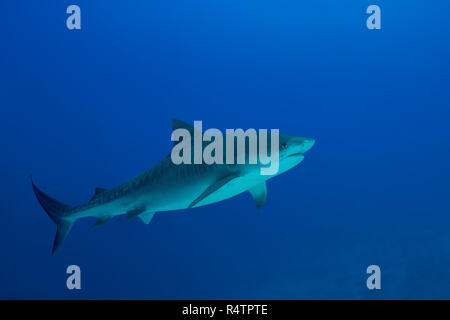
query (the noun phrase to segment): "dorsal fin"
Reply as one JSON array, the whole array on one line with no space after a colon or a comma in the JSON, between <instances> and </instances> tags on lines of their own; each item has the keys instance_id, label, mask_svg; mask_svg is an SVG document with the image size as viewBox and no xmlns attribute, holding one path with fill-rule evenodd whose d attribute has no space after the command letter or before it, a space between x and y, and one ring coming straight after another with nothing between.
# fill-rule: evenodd
<instances>
[{"instance_id":1,"label":"dorsal fin","mask_svg":"<svg viewBox=\"0 0 450 320\"><path fill-rule=\"evenodd\" d=\"M198 128L184 121L176 119L172 119L172 131L174 131L177 129L184 129L188 131L190 133L191 137L191 142L193 146L194 142L194 132L196 131L201 133L203 138L209 141L212 139L204 138L209 136L207 135L206 135ZM206 141L202 141L202 144L204 148L208 143ZM174 145L175 144L179 143L176 141L174 141Z\"/></svg>"},{"instance_id":2,"label":"dorsal fin","mask_svg":"<svg viewBox=\"0 0 450 320\"><path fill-rule=\"evenodd\" d=\"M99 187L95 188L94 192L94 196L91 199L91 201L100 195L109 190L105 188L97 188Z\"/></svg>"},{"instance_id":3,"label":"dorsal fin","mask_svg":"<svg viewBox=\"0 0 450 320\"><path fill-rule=\"evenodd\" d=\"M189 131L192 136L194 132L194 127L191 125L181 120L175 119L173 119L172 122L172 131L174 131L177 129L185 129Z\"/></svg>"}]
</instances>

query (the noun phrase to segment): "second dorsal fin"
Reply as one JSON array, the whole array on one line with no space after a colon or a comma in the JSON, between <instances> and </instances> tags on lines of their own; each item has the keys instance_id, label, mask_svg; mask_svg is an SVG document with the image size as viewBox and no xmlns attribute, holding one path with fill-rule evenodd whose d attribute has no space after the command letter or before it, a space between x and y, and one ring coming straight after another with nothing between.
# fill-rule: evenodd
<instances>
[{"instance_id":1,"label":"second dorsal fin","mask_svg":"<svg viewBox=\"0 0 450 320\"><path fill-rule=\"evenodd\" d=\"M97 188L99 187L95 188L94 196L95 195L97 195L104 192L108 190L109 189L103 188Z\"/></svg>"},{"instance_id":2,"label":"second dorsal fin","mask_svg":"<svg viewBox=\"0 0 450 320\"><path fill-rule=\"evenodd\" d=\"M93 198L92 196L91 201L100 195L109 190L105 188L95 188Z\"/></svg>"}]
</instances>

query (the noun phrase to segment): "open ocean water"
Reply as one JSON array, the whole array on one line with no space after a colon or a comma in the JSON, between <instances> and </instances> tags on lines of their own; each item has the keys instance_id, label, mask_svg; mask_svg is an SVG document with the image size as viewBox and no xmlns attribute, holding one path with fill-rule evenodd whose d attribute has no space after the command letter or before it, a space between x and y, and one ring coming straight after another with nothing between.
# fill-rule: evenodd
<instances>
[{"instance_id":1,"label":"open ocean water","mask_svg":"<svg viewBox=\"0 0 450 320\"><path fill-rule=\"evenodd\" d=\"M449 2L420 0L328 1L319 0L143 1L29 1L0 1L0 178L0 299L450 299L450 102L450 45ZM263 209L257 210L249 194L195 209L158 213L149 225L121 216L96 229L91 228L94 218L80 219L55 255L50 255L55 227L35 199L29 179L30 172L39 187L58 200L74 205L89 201L96 187L114 187L155 164L170 151L171 119L202 120L204 128L279 128L281 133L315 138L316 143L297 168L268 181L268 199ZM82 30L66 29L66 7L72 3L81 6ZM72 264L81 266L82 290L66 289L66 267ZM381 30L366 29L366 8L373 3L381 7ZM381 290L367 290L367 266L378 265L381 270Z\"/></svg>"}]
</instances>

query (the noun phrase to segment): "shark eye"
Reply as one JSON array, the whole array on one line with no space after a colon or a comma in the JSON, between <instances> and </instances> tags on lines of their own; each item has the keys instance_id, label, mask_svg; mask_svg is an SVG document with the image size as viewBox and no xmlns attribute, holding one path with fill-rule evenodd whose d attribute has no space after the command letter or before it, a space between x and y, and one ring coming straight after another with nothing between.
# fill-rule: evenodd
<instances>
[{"instance_id":1,"label":"shark eye","mask_svg":"<svg viewBox=\"0 0 450 320\"><path fill-rule=\"evenodd\" d=\"M282 151L283 150L287 147L287 143L282 143L281 146Z\"/></svg>"}]
</instances>

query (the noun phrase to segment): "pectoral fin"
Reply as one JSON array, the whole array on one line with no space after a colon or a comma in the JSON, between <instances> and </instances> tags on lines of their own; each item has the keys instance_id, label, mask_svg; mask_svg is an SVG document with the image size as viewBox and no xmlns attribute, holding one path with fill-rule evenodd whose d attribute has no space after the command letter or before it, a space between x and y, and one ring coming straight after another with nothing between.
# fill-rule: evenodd
<instances>
[{"instance_id":1,"label":"pectoral fin","mask_svg":"<svg viewBox=\"0 0 450 320\"><path fill-rule=\"evenodd\" d=\"M138 216L145 211L145 208L135 208L131 210L130 210L126 213L126 217L127 221L128 221Z\"/></svg>"},{"instance_id":2,"label":"pectoral fin","mask_svg":"<svg viewBox=\"0 0 450 320\"><path fill-rule=\"evenodd\" d=\"M266 182L264 181L260 183L249 189L249 191L253 198L258 209L260 209L264 204L266 200L267 196L267 191Z\"/></svg>"},{"instance_id":3,"label":"pectoral fin","mask_svg":"<svg viewBox=\"0 0 450 320\"><path fill-rule=\"evenodd\" d=\"M219 180L215 183L211 185L198 197L188 206L188 208L192 208L193 207L201 201L203 200L210 195L221 188L226 184L240 175L236 174L233 174L228 176L227 176Z\"/></svg>"}]
</instances>

